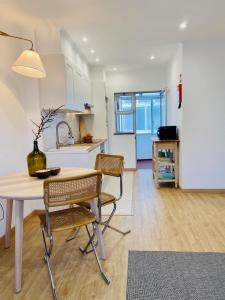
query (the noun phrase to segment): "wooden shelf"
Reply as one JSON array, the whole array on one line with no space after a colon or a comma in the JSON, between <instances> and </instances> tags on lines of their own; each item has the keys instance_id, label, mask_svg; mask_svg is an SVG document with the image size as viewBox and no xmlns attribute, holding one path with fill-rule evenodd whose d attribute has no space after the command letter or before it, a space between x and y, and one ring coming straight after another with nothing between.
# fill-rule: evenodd
<instances>
[{"instance_id":1,"label":"wooden shelf","mask_svg":"<svg viewBox=\"0 0 225 300\"><path fill-rule=\"evenodd\" d=\"M159 183L166 182L173 182L175 183L175 187L178 187L178 167L179 169L178 160L178 147L179 141L177 140L163 140L153 139L152 144L152 153L153 157L152 160L153 178L155 182L157 187L160 187ZM173 173L175 178L160 178L159 176L161 172L160 171L160 167L166 167L171 171L169 172ZM170 157L172 161L160 161L161 155L159 158L159 151L167 152L166 154Z\"/></svg>"},{"instance_id":2,"label":"wooden shelf","mask_svg":"<svg viewBox=\"0 0 225 300\"><path fill-rule=\"evenodd\" d=\"M175 162L171 162L163 161L158 160L158 165L161 166L175 166ZM156 161L155 157L154 159L153 157L152 160Z\"/></svg>"}]
</instances>

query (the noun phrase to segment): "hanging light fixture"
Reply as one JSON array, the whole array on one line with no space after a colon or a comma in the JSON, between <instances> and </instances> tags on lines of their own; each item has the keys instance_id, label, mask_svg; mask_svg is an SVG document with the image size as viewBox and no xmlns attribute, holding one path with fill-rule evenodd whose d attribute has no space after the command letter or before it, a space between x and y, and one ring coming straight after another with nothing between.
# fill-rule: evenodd
<instances>
[{"instance_id":1,"label":"hanging light fixture","mask_svg":"<svg viewBox=\"0 0 225 300\"><path fill-rule=\"evenodd\" d=\"M21 55L20 55L12 66L12 71L16 72L25 76L36 78L42 78L46 77L46 73L43 64L39 55L34 49L32 40L8 34L2 31L0 31L0 35L5 37L9 37L18 39L30 42L32 47L28 50L24 50Z\"/></svg>"}]
</instances>

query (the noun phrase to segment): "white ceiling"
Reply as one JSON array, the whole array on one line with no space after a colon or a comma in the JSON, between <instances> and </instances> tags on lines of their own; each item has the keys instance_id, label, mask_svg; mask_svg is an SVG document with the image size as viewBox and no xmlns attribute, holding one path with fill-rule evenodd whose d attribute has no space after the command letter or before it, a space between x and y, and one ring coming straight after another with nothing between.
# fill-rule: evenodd
<instances>
[{"instance_id":1,"label":"white ceiling","mask_svg":"<svg viewBox=\"0 0 225 300\"><path fill-rule=\"evenodd\" d=\"M225 0L40 0L36 1L24 0L10 0L18 9L34 16L44 18L50 19L63 28L69 33L80 51L90 64L96 65L95 58L99 56L101 64L108 68L118 67L119 68L148 66L152 64L165 63L170 59L175 50L175 46L179 42L188 40L221 38L225 38ZM188 22L187 30L183 31L179 30L179 24L184 20ZM155 55L156 59L153 62L149 60L150 55ZM89 39L86 43L82 42L83 35ZM94 55L89 52L92 47L96 51ZM0 1L5 2L9 3L9 1Z\"/></svg>"}]
</instances>

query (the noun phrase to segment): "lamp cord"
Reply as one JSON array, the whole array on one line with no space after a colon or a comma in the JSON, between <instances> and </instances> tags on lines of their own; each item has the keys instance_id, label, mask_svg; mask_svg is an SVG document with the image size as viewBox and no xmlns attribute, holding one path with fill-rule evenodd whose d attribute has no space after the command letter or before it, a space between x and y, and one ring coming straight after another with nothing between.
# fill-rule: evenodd
<instances>
[{"instance_id":1,"label":"lamp cord","mask_svg":"<svg viewBox=\"0 0 225 300\"><path fill-rule=\"evenodd\" d=\"M2 218L1 216L0 221L4 220L4 211L3 206L0 202L0 206L2 211Z\"/></svg>"}]
</instances>

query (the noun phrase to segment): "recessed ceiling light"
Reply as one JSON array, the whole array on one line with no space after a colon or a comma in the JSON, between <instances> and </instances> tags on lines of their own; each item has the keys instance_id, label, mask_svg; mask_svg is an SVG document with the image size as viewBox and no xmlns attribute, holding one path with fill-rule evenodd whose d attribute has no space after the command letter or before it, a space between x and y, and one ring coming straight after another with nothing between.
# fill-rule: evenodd
<instances>
[{"instance_id":1,"label":"recessed ceiling light","mask_svg":"<svg viewBox=\"0 0 225 300\"><path fill-rule=\"evenodd\" d=\"M88 39L85 35L82 39L83 42L87 42L88 40Z\"/></svg>"},{"instance_id":2,"label":"recessed ceiling light","mask_svg":"<svg viewBox=\"0 0 225 300\"><path fill-rule=\"evenodd\" d=\"M115 67L114 66L113 71L117 71L117 68Z\"/></svg>"},{"instance_id":3,"label":"recessed ceiling light","mask_svg":"<svg viewBox=\"0 0 225 300\"><path fill-rule=\"evenodd\" d=\"M187 22L186 21L182 21L184 22L180 23L179 27L182 31L183 30L187 28Z\"/></svg>"},{"instance_id":4,"label":"recessed ceiling light","mask_svg":"<svg viewBox=\"0 0 225 300\"><path fill-rule=\"evenodd\" d=\"M94 54L96 52L94 51L96 50L92 49L91 48L90 53Z\"/></svg>"},{"instance_id":5,"label":"recessed ceiling light","mask_svg":"<svg viewBox=\"0 0 225 300\"><path fill-rule=\"evenodd\" d=\"M153 56L152 54L150 57L150 60L154 60L155 58L154 54Z\"/></svg>"},{"instance_id":6,"label":"recessed ceiling light","mask_svg":"<svg viewBox=\"0 0 225 300\"><path fill-rule=\"evenodd\" d=\"M98 58L96 58L95 61L98 62L101 60Z\"/></svg>"}]
</instances>

